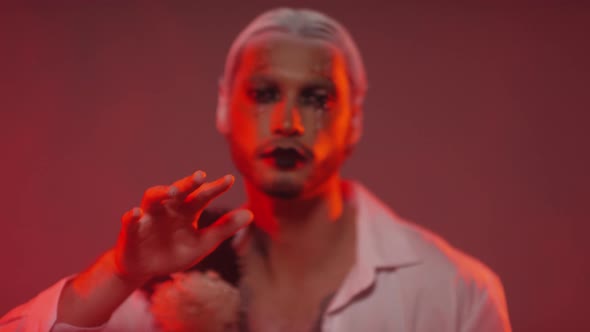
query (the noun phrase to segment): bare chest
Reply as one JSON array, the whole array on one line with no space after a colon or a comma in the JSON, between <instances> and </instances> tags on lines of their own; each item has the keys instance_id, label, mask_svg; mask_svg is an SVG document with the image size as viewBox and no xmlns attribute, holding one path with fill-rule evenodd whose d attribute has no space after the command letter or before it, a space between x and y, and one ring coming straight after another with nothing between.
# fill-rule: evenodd
<instances>
[{"instance_id":1,"label":"bare chest","mask_svg":"<svg viewBox=\"0 0 590 332\"><path fill-rule=\"evenodd\" d=\"M264 268L256 262L251 261L241 282L240 288L244 314L243 318L248 323L246 331L267 332L301 332L320 331L322 317L329 305L330 301L341 285L349 270L349 264L335 264L318 273L304 274L304 277L285 280L277 280L270 277L264 272Z\"/></svg>"},{"instance_id":2,"label":"bare chest","mask_svg":"<svg viewBox=\"0 0 590 332\"><path fill-rule=\"evenodd\" d=\"M337 286L320 288L307 288L296 285L291 289L272 287L264 287L252 285L242 285L242 296L245 312L244 318L247 325L247 331L274 332L301 332L320 331L321 321L323 315Z\"/></svg>"}]
</instances>

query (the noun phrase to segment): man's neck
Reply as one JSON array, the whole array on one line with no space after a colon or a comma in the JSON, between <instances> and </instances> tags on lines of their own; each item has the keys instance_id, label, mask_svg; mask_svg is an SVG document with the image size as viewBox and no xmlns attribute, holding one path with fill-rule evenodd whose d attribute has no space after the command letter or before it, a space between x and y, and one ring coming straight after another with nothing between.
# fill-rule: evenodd
<instances>
[{"instance_id":1,"label":"man's neck","mask_svg":"<svg viewBox=\"0 0 590 332\"><path fill-rule=\"evenodd\" d=\"M296 278L316 272L323 273L323 269L329 268L331 261L354 245L354 232L355 212L349 201L349 190L341 181L339 177L335 177L327 182L318 195L308 199L292 199L288 200L273 198L248 186L249 207L254 213L256 226L261 230L255 237L264 254L270 274L279 279Z\"/></svg>"}]
</instances>

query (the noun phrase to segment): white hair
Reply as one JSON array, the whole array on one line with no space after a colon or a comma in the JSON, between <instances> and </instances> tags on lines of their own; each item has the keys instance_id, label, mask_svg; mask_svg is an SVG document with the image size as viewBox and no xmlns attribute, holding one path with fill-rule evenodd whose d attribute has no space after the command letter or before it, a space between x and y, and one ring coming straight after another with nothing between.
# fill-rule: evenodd
<instances>
[{"instance_id":1,"label":"white hair","mask_svg":"<svg viewBox=\"0 0 590 332\"><path fill-rule=\"evenodd\" d=\"M242 30L232 44L228 53L223 74L220 80L220 92L218 110L218 128L223 130L225 126L227 109L227 94L231 89L231 85L240 62L241 55L245 45L254 37L262 33L270 31L278 31L306 38L312 38L324 40L332 44L341 51L345 59L348 77L352 91L353 102L360 108L364 100L367 88L367 81L365 67L360 53L352 37L345 27L334 19L320 12L308 9L277 8L264 12L258 16Z\"/></svg>"}]
</instances>

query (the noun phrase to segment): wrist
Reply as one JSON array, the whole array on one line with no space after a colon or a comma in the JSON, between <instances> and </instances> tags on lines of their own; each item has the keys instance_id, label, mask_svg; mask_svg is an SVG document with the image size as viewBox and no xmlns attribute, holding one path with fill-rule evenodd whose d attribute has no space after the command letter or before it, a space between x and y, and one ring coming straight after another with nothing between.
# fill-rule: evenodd
<instances>
[{"instance_id":1,"label":"wrist","mask_svg":"<svg viewBox=\"0 0 590 332\"><path fill-rule=\"evenodd\" d=\"M146 283L150 279L147 277L136 276L129 273L122 265L117 257L116 253L114 249L112 249L105 254L103 258L103 262L106 269L114 276L126 287L131 289L135 289L140 287Z\"/></svg>"},{"instance_id":2,"label":"wrist","mask_svg":"<svg viewBox=\"0 0 590 332\"><path fill-rule=\"evenodd\" d=\"M122 273L117 267L113 249L105 253L92 265L86 270L78 275L65 286L59 300L57 314L57 321L81 327L94 327L102 325L109 320L113 312L138 288L142 286L144 282L139 279L131 278Z\"/></svg>"}]
</instances>

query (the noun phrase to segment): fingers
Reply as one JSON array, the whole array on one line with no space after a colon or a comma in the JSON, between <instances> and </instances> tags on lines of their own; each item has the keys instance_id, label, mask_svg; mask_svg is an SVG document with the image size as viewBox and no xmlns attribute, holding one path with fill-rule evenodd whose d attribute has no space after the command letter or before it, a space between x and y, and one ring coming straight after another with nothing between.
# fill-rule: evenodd
<instances>
[{"instance_id":1,"label":"fingers","mask_svg":"<svg viewBox=\"0 0 590 332\"><path fill-rule=\"evenodd\" d=\"M198 171L193 174L177 181L170 186L155 186L146 190L142 199L141 207L145 212L153 215L161 213L165 211L164 205L165 201L171 202L172 206L180 204L189 194L200 187L204 182L206 175L204 171Z\"/></svg>"},{"instance_id":2,"label":"fingers","mask_svg":"<svg viewBox=\"0 0 590 332\"><path fill-rule=\"evenodd\" d=\"M157 217L167 213L174 217L186 216L198 214L213 199L229 189L236 179L231 175L227 175L212 182L205 183L206 174L202 171L197 171L192 175L179 180L175 182L170 186L155 186L146 190L142 199L141 205L141 209L146 218L153 216ZM188 218L192 221L195 218Z\"/></svg>"},{"instance_id":3,"label":"fingers","mask_svg":"<svg viewBox=\"0 0 590 332\"><path fill-rule=\"evenodd\" d=\"M137 224L142 216L142 212L140 208L136 207L126 212L122 217L122 223L126 225L135 224Z\"/></svg>"},{"instance_id":4,"label":"fingers","mask_svg":"<svg viewBox=\"0 0 590 332\"><path fill-rule=\"evenodd\" d=\"M122 218L121 218L123 234L125 235L124 238L125 238L129 235L134 233L140 228L142 224L146 225L151 217L149 214L143 213L142 208L136 207L123 214Z\"/></svg>"},{"instance_id":5,"label":"fingers","mask_svg":"<svg viewBox=\"0 0 590 332\"><path fill-rule=\"evenodd\" d=\"M177 200L182 201L191 193L200 187L204 182L206 176L205 172L199 170L190 176L186 177L175 182L172 185L169 189L172 196L174 196Z\"/></svg>"},{"instance_id":6,"label":"fingers","mask_svg":"<svg viewBox=\"0 0 590 332\"><path fill-rule=\"evenodd\" d=\"M251 223L253 219L253 215L251 211L244 209L243 209L230 212L224 215L212 225L206 228L199 230L198 232L200 244L209 250L211 250L218 246L221 242L225 240L237 232L237 231Z\"/></svg>"},{"instance_id":7,"label":"fingers","mask_svg":"<svg viewBox=\"0 0 590 332\"><path fill-rule=\"evenodd\" d=\"M196 213L201 210L212 200L229 189L233 184L235 182L235 178L231 175L227 175L212 182L203 184L199 189L189 194L185 200L185 204L187 209L189 209L192 213Z\"/></svg>"},{"instance_id":8,"label":"fingers","mask_svg":"<svg viewBox=\"0 0 590 332\"><path fill-rule=\"evenodd\" d=\"M164 201L173 197L175 193L170 191L168 186L155 186L146 190L142 199L141 205L141 209L146 213L152 214L158 214L164 211L163 203Z\"/></svg>"}]
</instances>

